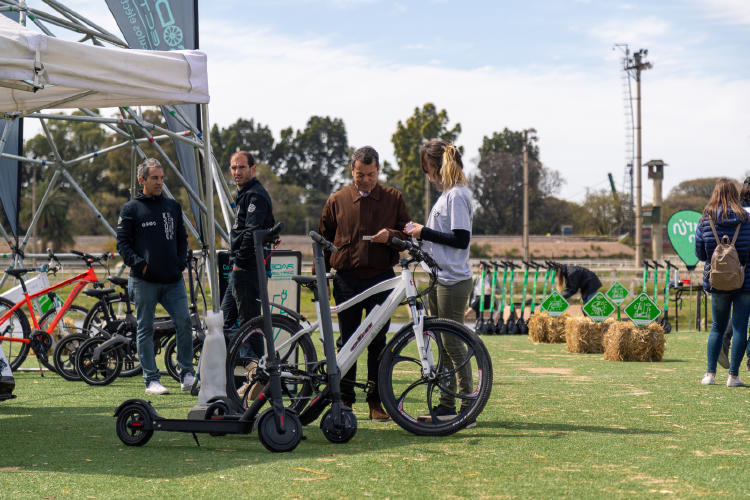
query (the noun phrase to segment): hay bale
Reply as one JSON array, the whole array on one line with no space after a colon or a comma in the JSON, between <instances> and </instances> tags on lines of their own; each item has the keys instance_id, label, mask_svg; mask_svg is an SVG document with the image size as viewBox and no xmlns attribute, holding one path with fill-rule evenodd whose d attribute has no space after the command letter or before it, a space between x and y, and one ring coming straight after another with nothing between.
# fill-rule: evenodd
<instances>
[{"instance_id":1,"label":"hay bale","mask_svg":"<svg viewBox=\"0 0 750 500\"><path fill-rule=\"evenodd\" d=\"M528 322L529 336L530 340L535 343L547 343L547 337L548 323L551 318L547 312L543 311L531 315Z\"/></svg>"},{"instance_id":2,"label":"hay bale","mask_svg":"<svg viewBox=\"0 0 750 500\"><path fill-rule=\"evenodd\" d=\"M611 323L604 337L604 359L615 361L661 361L663 356L665 344L664 330L658 323L652 323L647 327L637 327L630 322L621 321Z\"/></svg>"},{"instance_id":3,"label":"hay bale","mask_svg":"<svg viewBox=\"0 0 750 500\"><path fill-rule=\"evenodd\" d=\"M575 353L604 353L603 336L609 325L605 323L597 323L586 317L575 317L567 320L565 326L565 340L568 352Z\"/></svg>"},{"instance_id":4,"label":"hay bale","mask_svg":"<svg viewBox=\"0 0 750 500\"><path fill-rule=\"evenodd\" d=\"M563 313L560 317L550 317L547 326L547 343L555 344L558 343L565 343L565 326L567 321L572 318L567 313Z\"/></svg>"}]
</instances>

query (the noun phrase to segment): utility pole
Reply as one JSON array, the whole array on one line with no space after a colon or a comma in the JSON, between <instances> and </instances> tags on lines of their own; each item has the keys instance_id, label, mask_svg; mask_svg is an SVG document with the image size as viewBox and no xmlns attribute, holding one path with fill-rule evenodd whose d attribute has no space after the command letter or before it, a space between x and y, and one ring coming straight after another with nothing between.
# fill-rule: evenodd
<instances>
[{"instance_id":1,"label":"utility pole","mask_svg":"<svg viewBox=\"0 0 750 500\"><path fill-rule=\"evenodd\" d=\"M637 117L636 126L636 137L637 141L635 169L636 169L636 184L635 189L636 193L635 208L635 263L639 268L643 259L642 222L642 140L641 113L641 71L653 68L653 64L644 60L648 54L648 50L641 49L633 54L633 57L626 60L625 71L634 71L636 84L636 113Z\"/></svg>"},{"instance_id":2,"label":"utility pole","mask_svg":"<svg viewBox=\"0 0 750 500\"><path fill-rule=\"evenodd\" d=\"M522 239L523 259L527 261L530 259L529 242L529 212L528 193L529 187L528 164L529 134L535 134L536 130L532 128L523 130L524 137L523 160L523 234Z\"/></svg>"}]
</instances>

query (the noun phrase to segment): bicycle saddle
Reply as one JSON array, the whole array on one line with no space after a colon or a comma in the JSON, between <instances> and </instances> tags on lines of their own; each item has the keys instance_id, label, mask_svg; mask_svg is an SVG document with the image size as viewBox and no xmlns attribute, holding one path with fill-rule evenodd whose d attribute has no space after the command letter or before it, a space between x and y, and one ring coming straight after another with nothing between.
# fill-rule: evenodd
<instances>
[{"instance_id":1,"label":"bicycle saddle","mask_svg":"<svg viewBox=\"0 0 750 500\"><path fill-rule=\"evenodd\" d=\"M128 284L128 279L126 278L118 277L114 276L116 277L109 277L108 280L109 281L115 285L121 287L126 288Z\"/></svg>"},{"instance_id":2,"label":"bicycle saddle","mask_svg":"<svg viewBox=\"0 0 750 500\"><path fill-rule=\"evenodd\" d=\"M17 278L25 274L36 270L32 268L16 268L14 269L8 269L7 268L6 273Z\"/></svg>"},{"instance_id":3,"label":"bicycle saddle","mask_svg":"<svg viewBox=\"0 0 750 500\"><path fill-rule=\"evenodd\" d=\"M84 294L91 297L98 298L106 296L115 292L115 290L111 288L105 289L88 289L83 291Z\"/></svg>"},{"instance_id":4,"label":"bicycle saddle","mask_svg":"<svg viewBox=\"0 0 750 500\"><path fill-rule=\"evenodd\" d=\"M313 276L291 275L291 279L300 285L304 286L308 286L317 283L317 276Z\"/></svg>"}]
</instances>

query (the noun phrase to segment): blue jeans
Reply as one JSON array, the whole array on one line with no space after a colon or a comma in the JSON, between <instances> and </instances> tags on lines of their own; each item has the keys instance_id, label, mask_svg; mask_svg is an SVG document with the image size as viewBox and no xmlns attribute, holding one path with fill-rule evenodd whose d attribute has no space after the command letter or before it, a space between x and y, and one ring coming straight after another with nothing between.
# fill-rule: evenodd
<instances>
[{"instance_id":1,"label":"blue jeans","mask_svg":"<svg viewBox=\"0 0 750 500\"><path fill-rule=\"evenodd\" d=\"M166 310L174 323L176 330L177 359L182 380L188 373L194 374L192 359L192 330L187 297L184 281L182 277L174 283L166 284L149 282L131 276L133 297L136 308L137 322L137 350L146 386L152 381L160 380L160 374L155 362L155 348L153 339L155 310L157 303L161 304Z\"/></svg>"},{"instance_id":2,"label":"blue jeans","mask_svg":"<svg viewBox=\"0 0 750 500\"><path fill-rule=\"evenodd\" d=\"M750 317L750 293L744 292L734 293L711 293L712 327L708 337L707 350L707 373L716 373L717 360L722 347L723 334L730 320L732 325L732 339L729 374L737 377L747 343L748 318Z\"/></svg>"}]
</instances>

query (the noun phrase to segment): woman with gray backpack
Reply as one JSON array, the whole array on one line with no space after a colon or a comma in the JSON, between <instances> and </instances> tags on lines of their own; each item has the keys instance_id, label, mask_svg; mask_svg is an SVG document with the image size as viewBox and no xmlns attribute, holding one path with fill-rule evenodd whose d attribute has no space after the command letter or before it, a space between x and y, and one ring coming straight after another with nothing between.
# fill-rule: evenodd
<instances>
[{"instance_id":1,"label":"woman with gray backpack","mask_svg":"<svg viewBox=\"0 0 750 500\"><path fill-rule=\"evenodd\" d=\"M707 369L701 383L705 385L714 385L717 361L722 346L723 333L731 319L733 334L727 387L745 386L737 376L747 343L747 327L750 314L750 280L746 277L750 270L747 265L750 258L750 221L747 213L740 204L739 192L734 180L722 178L717 183L696 229L695 242L695 252L697 257L704 262L703 289L711 293L712 325L707 344Z\"/></svg>"}]
</instances>

